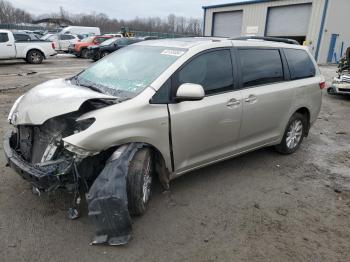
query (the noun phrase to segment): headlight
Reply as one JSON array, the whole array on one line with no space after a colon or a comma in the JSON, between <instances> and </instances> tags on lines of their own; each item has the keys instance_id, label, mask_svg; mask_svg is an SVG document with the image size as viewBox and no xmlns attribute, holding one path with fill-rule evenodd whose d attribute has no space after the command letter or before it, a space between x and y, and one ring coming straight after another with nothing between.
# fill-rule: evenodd
<instances>
[{"instance_id":1,"label":"headlight","mask_svg":"<svg viewBox=\"0 0 350 262\"><path fill-rule=\"evenodd\" d=\"M23 95L21 96L16 100L11 109L8 116L8 120L11 124L11 121L13 118L15 111L16 110L18 105L23 97L25 96Z\"/></svg>"},{"instance_id":2,"label":"headlight","mask_svg":"<svg viewBox=\"0 0 350 262\"><path fill-rule=\"evenodd\" d=\"M75 130L74 128L74 133L78 133L83 131L90 127L95 121L95 118L86 118L88 119L76 120Z\"/></svg>"},{"instance_id":3,"label":"headlight","mask_svg":"<svg viewBox=\"0 0 350 262\"><path fill-rule=\"evenodd\" d=\"M98 154L98 152L90 151L84 149L71 144L66 142L64 142L64 148L69 151L77 155L82 158L89 157L87 156L92 156Z\"/></svg>"}]
</instances>

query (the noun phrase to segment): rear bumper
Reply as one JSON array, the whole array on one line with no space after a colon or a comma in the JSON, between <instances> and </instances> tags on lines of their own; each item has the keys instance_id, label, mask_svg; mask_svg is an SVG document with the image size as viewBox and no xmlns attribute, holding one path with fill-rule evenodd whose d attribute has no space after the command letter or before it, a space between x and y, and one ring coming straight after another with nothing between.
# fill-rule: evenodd
<instances>
[{"instance_id":1,"label":"rear bumper","mask_svg":"<svg viewBox=\"0 0 350 262\"><path fill-rule=\"evenodd\" d=\"M24 160L21 155L16 152L11 146L11 142L16 139L16 133L12 132L8 132L4 137L3 143L4 151L7 161L8 165L18 173L21 177L29 182L34 186L42 190L49 191L53 187L57 188L57 186L61 184L60 178L57 174L57 170L59 163L52 163L52 165L47 165L44 167L40 168ZM60 173L60 176L70 173L73 161L70 163L66 162L65 168L63 168L64 172Z\"/></svg>"}]
</instances>

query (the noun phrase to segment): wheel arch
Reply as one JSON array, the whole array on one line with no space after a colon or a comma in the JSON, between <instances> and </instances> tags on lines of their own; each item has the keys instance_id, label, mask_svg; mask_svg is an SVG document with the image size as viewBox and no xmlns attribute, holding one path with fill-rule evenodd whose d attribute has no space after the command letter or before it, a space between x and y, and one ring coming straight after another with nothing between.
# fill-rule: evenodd
<instances>
[{"instance_id":1,"label":"wheel arch","mask_svg":"<svg viewBox=\"0 0 350 262\"><path fill-rule=\"evenodd\" d=\"M154 168L156 175L156 177L160 183L163 187L163 188L167 190L169 188L170 176L171 171L170 171L165 158L162 152L154 145L150 143L134 141L133 142L129 142L120 144L116 146L112 146L104 150L104 151L108 151L113 152L118 148L122 146L127 144L134 143L141 144L143 148L145 147L150 149L152 153L152 157L154 158Z\"/></svg>"},{"instance_id":2,"label":"wheel arch","mask_svg":"<svg viewBox=\"0 0 350 262\"><path fill-rule=\"evenodd\" d=\"M307 125L305 129L305 135L307 136L309 132L310 126L310 110L306 107L304 106L299 108L292 114L298 113L302 114L306 119L307 121Z\"/></svg>"},{"instance_id":3,"label":"wheel arch","mask_svg":"<svg viewBox=\"0 0 350 262\"><path fill-rule=\"evenodd\" d=\"M43 56L45 60L46 58L44 51L39 48L35 47L31 47L33 48L28 48L30 49L26 50L25 57L27 57L29 52L32 51L36 51L34 50L39 51Z\"/></svg>"}]
</instances>

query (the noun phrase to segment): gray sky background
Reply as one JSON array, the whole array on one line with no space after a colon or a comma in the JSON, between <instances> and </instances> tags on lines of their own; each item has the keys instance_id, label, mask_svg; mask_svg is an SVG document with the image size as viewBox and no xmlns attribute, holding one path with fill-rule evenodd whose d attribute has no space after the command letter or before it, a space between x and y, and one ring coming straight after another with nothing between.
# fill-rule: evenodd
<instances>
[{"instance_id":1,"label":"gray sky background","mask_svg":"<svg viewBox=\"0 0 350 262\"><path fill-rule=\"evenodd\" d=\"M127 19L131 19L137 16L140 17L147 17L154 16L165 17L171 13L181 16L201 18L203 14L202 6L216 4L229 3L241 1L242 0L170 0L131 0L127 1L123 0L9 0L15 7L23 9L35 15L46 13L58 12L60 6L72 13L89 13L94 12L107 14L110 18Z\"/></svg>"}]
</instances>

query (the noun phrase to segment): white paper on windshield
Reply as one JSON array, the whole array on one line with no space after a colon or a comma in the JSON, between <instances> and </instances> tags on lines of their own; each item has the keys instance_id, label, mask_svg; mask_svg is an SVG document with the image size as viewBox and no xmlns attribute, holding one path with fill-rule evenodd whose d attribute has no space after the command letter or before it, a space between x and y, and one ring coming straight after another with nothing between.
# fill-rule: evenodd
<instances>
[{"instance_id":1,"label":"white paper on windshield","mask_svg":"<svg viewBox=\"0 0 350 262\"><path fill-rule=\"evenodd\" d=\"M176 50L167 49L165 50L160 54L165 55L175 56L178 57L184 54L184 51Z\"/></svg>"}]
</instances>

